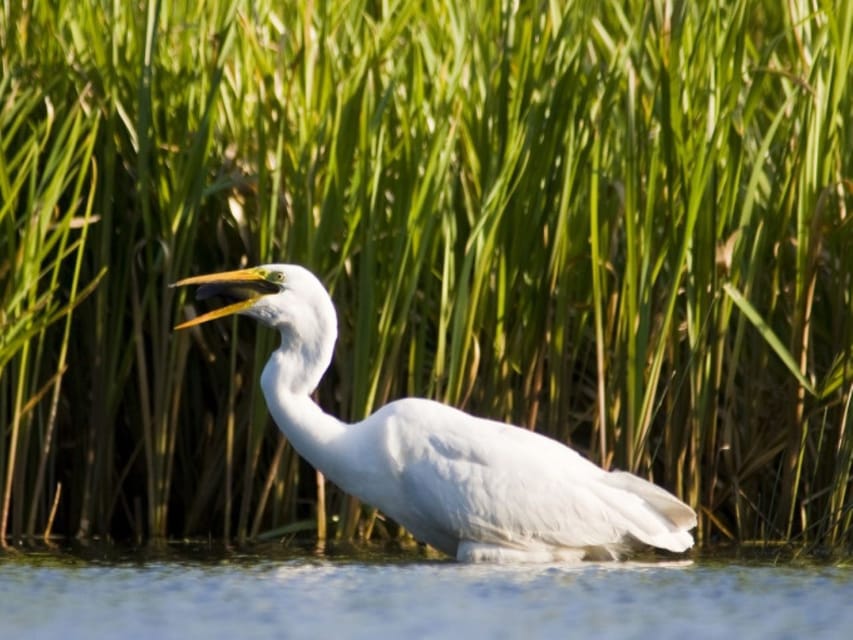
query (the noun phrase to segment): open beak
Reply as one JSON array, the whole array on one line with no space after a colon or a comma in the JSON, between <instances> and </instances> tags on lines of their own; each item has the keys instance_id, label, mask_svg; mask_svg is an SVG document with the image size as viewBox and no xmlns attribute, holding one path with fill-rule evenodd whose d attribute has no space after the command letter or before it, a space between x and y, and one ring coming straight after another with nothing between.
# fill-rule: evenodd
<instances>
[{"instance_id":1,"label":"open beak","mask_svg":"<svg viewBox=\"0 0 853 640\"><path fill-rule=\"evenodd\" d=\"M202 285L196 293L196 299L203 300L213 297L219 297L231 303L213 310L177 325L174 330L189 328L219 318L228 316L249 308L265 295L279 292L279 286L268 281L265 272L258 268L240 270L189 277L178 281L170 286Z\"/></svg>"}]
</instances>

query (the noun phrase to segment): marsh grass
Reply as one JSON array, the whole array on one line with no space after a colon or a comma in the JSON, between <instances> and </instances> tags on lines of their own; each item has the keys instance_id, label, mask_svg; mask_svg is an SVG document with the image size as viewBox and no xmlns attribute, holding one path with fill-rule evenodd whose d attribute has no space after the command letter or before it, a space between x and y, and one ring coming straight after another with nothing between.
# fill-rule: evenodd
<instances>
[{"instance_id":1,"label":"marsh grass","mask_svg":"<svg viewBox=\"0 0 853 640\"><path fill-rule=\"evenodd\" d=\"M853 444L853 225L850 221L853 8L797 2L472 2L254 2L240 1L65 2L0 7L0 296L1 535L4 541L46 534L151 538L212 535L232 540L283 538L311 531L340 538L398 536L393 524L334 489L307 467L270 423L256 380L276 337L247 322L221 322L181 335L170 328L195 308L185 294L166 285L188 274L272 261L300 262L314 269L332 290L341 322L336 360L316 395L327 411L355 421L394 397L422 395L537 430L576 446L604 466L630 469L663 484L699 508L701 540L772 541L851 547Z\"/></svg>"}]
</instances>

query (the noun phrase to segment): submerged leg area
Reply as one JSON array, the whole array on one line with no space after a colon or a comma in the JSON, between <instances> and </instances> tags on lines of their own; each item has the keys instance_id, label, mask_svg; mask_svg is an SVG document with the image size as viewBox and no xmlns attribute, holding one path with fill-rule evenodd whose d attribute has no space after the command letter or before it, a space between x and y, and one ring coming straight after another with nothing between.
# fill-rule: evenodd
<instances>
[{"instance_id":1,"label":"submerged leg area","mask_svg":"<svg viewBox=\"0 0 853 640\"><path fill-rule=\"evenodd\" d=\"M473 563L539 563L556 562L579 563L587 557L587 550L581 549L539 547L528 549L518 549L505 547L498 545L467 540L463 540L458 546L456 556L457 561Z\"/></svg>"}]
</instances>

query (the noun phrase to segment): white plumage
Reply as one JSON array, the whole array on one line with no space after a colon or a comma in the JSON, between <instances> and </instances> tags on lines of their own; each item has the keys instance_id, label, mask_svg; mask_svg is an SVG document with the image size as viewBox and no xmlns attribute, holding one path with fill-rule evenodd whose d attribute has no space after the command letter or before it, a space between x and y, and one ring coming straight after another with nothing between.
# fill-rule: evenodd
<instances>
[{"instance_id":1,"label":"white plumage","mask_svg":"<svg viewBox=\"0 0 853 640\"><path fill-rule=\"evenodd\" d=\"M620 558L640 544L682 553L694 544L690 530L697 525L695 511L667 491L626 472L607 472L556 441L524 429L476 417L434 401L410 398L392 402L359 423L348 425L321 410L309 397L330 363L337 335L336 313L328 293L312 273L297 265L269 265L252 269L184 279L177 284L203 284L198 296L224 295L238 302L180 325L180 329L235 312L249 315L279 330L283 341L265 367L260 381L272 417L296 450L341 489L376 507L408 529L418 539L462 561L541 561Z\"/></svg>"}]
</instances>

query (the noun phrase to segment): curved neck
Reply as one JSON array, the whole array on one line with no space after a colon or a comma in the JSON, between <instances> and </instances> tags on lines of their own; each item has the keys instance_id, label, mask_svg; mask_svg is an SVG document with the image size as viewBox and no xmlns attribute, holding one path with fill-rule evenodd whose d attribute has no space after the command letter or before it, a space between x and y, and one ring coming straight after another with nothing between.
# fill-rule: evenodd
<instances>
[{"instance_id":1,"label":"curved neck","mask_svg":"<svg viewBox=\"0 0 853 640\"><path fill-rule=\"evenodd\" d=\"M300 375L304 370L300 351L289 350L284 342L273 354L265 366L261 378L261 383L268 408L277 425L297 452L312 465L334 481L347 450L343 440L347 430L345 423L324 412L307 394L314 389L306 389Z\"/></svg>"}]
</instances>

